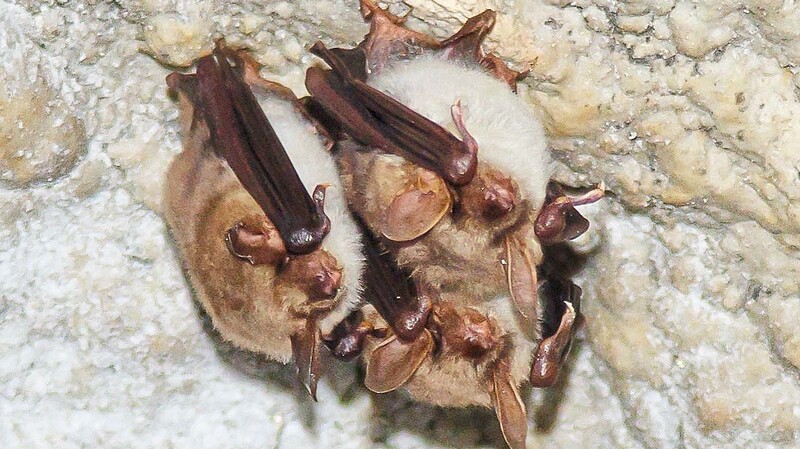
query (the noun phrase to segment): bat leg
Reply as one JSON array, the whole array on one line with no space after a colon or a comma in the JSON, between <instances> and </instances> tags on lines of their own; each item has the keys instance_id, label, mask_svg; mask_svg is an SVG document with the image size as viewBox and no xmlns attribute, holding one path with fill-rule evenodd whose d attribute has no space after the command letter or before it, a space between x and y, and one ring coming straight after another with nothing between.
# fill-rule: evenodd
<instances>
[{"instance_id":1,"label":"bat leg","mask_svg":"<svg viewBox=\"0 0 800 449\"><path fill-rule=\"evenodd\" d=\"M359 46L364 49L370 72L378 74L392 59L405 58L420 54L427 50L436 48L439 44L433 37L409 29L403 26L406 18L397 16L387 11L382 9L370 0L361 0L360 4L362 16L369 22L370 30L365 39Z\"/></svg>"},{"instance_id":2,"label":"bat leg","mask_svg":"<svg viewBox=\"0 0 800 449\"><path fill-rule=\"evenodd\" d=\"M512 234L505 236L505 246L506 252L503 262L503 267L506 273L508 286L512 299L518 310L527 320L535 319L538 315L538 282L536 268L528 248L522 241Z\"/></svg>"},{"instance_id":3,"label":"bat leg","mask_svg":"<svg viewBox=\"0 0 800 449\"><path fill-rule=\"evenodd\" d=\"M536 219L534 226L535 232L541 243L545 245L552 245L576 238L584 233L589 227L589 222L574 207L599 201L604 195L605 187L602 182L594 189L577 197L568 197L558 183L552 182L548 185L545 203Z\"/></svg>"},{"instance_id":4,"label":"bat leg","mask_svg":"<svg viewBox=\"0 0 800 449\"><path fill-rule=\"evenodd\" d=\"M434 345L432 336L428 330L423 330L416 339L406 342L393 335L384 340L370 353L366 367L365 386L370 390L377 393L383 393L395 390L407 382L414 374L425 359L432 353Z\"/></svg>"},{"instance_id":5,"label":"bat leg","mask_svg":"<svg viewBox=\"0 0 800 449\"><path fill-rule=\"evenodd\" d=\"M508 84L511 89L516 92L516 83L527 75L527 71L521 72L511 69L496 54L485 54L481 47L483 42L494 26L496 19L496 12L488 10L468 19L459 31L443 41L438 41L433 37L408 29L403 25L407 17L399 17L380 8L370 0L361 0L361 14L370 24L370 31L359 47L364 50L369 68L371 73L379 73L391 60L408 58L425 52L442 51L447 58L472 61L481 65L498 78Z\"/></svg>"},{"instance_id":6,"label":"bat leg","mask_svg":"<svg viewBox=\"0 0 800 449\"><path fill-rule=\"evenodd\" d=\"M527 432L527 416L525 407L518 390L511 376L507 360L501 360L493 370L493 399L495 411L505 440L511 449L525 449Z\"/></svg>"},{"instance_id":7,"label":"bat leg","mask_svg":"<svg viewBox=\"0 0 800 449\"><path fill-rule=\"evenodd\" d=\"M484 55L481 45L494 26L496 21L496 13L491 10L486 10L481 13L468 19L459 31L439 44L447 57L452 59L465 60L471 60L475 62L480 62Z\"/></svg>"},{"instance_id":8,"label":"bat leg","mask_svg":"<svg viewBox=\"0 0 800 449\"><path fill-rule=\"evenodd\" d=\"M273 265L278 265L286 258L287 252L283 242L277 230L267 217L262 215L251 215L246 217L229 229L225 236L225 240L229 250L234 256L247 261L254 265L268 264Z\"/></svg>"},{"instance_id":9,"label":"bat leg","mask_svg":"<svg viewBox=\"0 0 800 449\"><path fill-rule=\"evenodd\" d=\"M322 336L323 342L334 356L341 360L348 361L353 359L362 353L365 338L369 336L382 339L386 337L386 328L376 329L373 323L364 319L363 314L359 311L353 311L346 319L341 322L327 335Z\"/></svg>"},{"instance_id":10,"label":"bat leg","mask_svg":"<svg viewBox=\"0 0 800 449\"><path fill-rule=\"evenodd\" d=\"M431 171L418 167L414 167L409 176L408 187L396 195L390 204L386 214L385 222L381 233L391 241L400 242L410 241L423 235L435 226L452 208L452 200L448 188L443 179Z\"/></svg>"},{"instance_id":11,"label":"bat leg","mask_svg":"<svg viewBox=\"0 0 800 449\"><path fill-rule=\"evenodd\" d=\"M540 344L534 356L534 361L531 369L530 380L532 386L539 388L549 387L556 382L561 366L570 346L574 326L577 320L577 315L573 306L570 302L566 302L566 310L562 316L560 324L558 328L554 334L544 339Z\"/></svg>"},{"instance_id":12,"label":"bat leg","mask_svg":"<svg viewBox=\"0 0 800 449\"><path fill-rule=\"evenodd\" d=\"M316 401L317 384L320 374L319 352L320 340L319 332L316 323L313 319L308 319L304 329L296 333L291 335L290 339L294 362L297 370L297 375L299 380L304 386L314 401Z\"/></svg>"},{"instance_id":13,"label":"bat leg","mask_svg":"<svg viewBox=\"0 0 800 449\"><path fill-rule=\"evenodd\" d=\"M494 76L507 84L515 94L517 91L517 83L527 77L530 71L529 69L518 71L512 69L497 55L493 53L489 53L480 60L480 65L488 71Z\"/></svg>"}]
</instances>

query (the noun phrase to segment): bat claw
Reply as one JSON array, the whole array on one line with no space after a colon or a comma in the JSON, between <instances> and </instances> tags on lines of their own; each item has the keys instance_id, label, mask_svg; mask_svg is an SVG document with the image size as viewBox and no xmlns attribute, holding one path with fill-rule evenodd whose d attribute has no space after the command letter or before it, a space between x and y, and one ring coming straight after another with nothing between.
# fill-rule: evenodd
<instances>
[{"instance_id":1,"label":"bat claw","mask_svg":"<svg viewBox=\"0 0 800 449\"><path fill-rule=\"evenodd\" d=\"M493 53L491 53L484 56L480 61L480 65L486 69L497 78L507 84L513 92L517 92L517 83L527 77L530 73L530 69L526 69L522 71L517 71L510 68L508 66L500 57Z\"/></svg>"}]
</instances>

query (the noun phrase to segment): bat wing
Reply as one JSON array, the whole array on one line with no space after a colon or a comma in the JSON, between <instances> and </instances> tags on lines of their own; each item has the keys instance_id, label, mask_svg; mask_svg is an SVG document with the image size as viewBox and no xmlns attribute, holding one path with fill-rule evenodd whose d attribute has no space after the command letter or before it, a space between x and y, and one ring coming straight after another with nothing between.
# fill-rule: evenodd
<instances>
[{"instance_id":1,"label":"bat wing","mask_svg":"<svg viewBox=\"0 0 800 449\"><path fill-rule=\"evenodd\" d=\"M367 261L364 278L365 284L365 298L389 324L400 339L408 341L416 339L424 330L431 307L431 300L427 295L419 293L408 272L399 268L393 256L382 248L380 243L362 221L358 220L361 225L365 253Z\"/></svg>"},{"instance_id":2,"label":"bat wing","mask_svg":"<svg viewBox=\"0 0 800 449\"><path fill-rule=\"evenodd\" d=\"M307 88L326 111L340 123L345 132L364 145L375 146L404 158L436 173L455 186L468 183L475 174L477 163L477 146L472 139L466 138L462 141L441 126L422 116L388 95L370 86L351 71L347 62L340 57L341 53L327 49L321 42L317 42L310 50L325 60L333 70L332 74L313 68L309 70L306 82Z\"/></svg>"},{"instance_id":3,"label":"bat wing","mask_svg":"<svg viewBox=\"0 0 800 449\"><path fill-rule=\"evenodd\" d=\"M319 247L331 224L323 209L324 189L315 191L314 199L307 192L278 137L249 87L233 69L222 51L218 48L214 53L201 59L197 67L197 94L210 131L212 141L220 156L226 160L242 184L264 211L276 228L289 252L295 254L306 254Z\"/></svg>"}]
</instances>

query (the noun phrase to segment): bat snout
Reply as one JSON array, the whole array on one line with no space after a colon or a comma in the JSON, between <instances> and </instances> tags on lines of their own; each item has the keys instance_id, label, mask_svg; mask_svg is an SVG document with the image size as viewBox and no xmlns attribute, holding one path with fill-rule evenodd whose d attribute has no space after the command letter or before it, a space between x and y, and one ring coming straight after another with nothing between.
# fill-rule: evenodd
<instances>
[{"instance_id":1,"label":"bat snout","mask_svg":"<svg viewBox=\"0 0 800 449\"><path fill-rule=\"evenodd\" d=\"M310 254L291 257L284 268L282 275L287 282L292 284L306 294L309 302L328 300L336 297L342 285L343 277L343 269L331 254L324 250L318 250Z\"/></svg>"}]
</instances>

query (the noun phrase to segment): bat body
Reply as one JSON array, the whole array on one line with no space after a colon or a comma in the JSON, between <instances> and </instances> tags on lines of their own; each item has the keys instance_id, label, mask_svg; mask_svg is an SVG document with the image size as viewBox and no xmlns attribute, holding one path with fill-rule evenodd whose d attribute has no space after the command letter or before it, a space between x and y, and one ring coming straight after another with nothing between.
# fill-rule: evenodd
<instances>
[{"instance_id":1,"label":"bat body","mask_svg":"<svg viewBox=\"0 0 800 449\"><path fill-rule=\"evenodd\" d=\"M306 86L326 117L340 129L337 156L349 205L363 221L367 258L365 299L375 308L365 313L365 321L373 328L386 328L385 336L365 338L366 387L380 393L403 387L416 399L444 406L480 405L495 408L506 442L515 449L524 447L527 430L526 410L518 391L526 381L540 388L554 383L580 317L580 289L550 270L544 270L544 246L563 242L583 233L589 224L573 207L602 198L601 187L577 198L568 197L550 178L552 168L542 127L528 105L514 94L518 73L506 67L496 56L484 54L479 45L494 25L494 13L490 10L469 19L462 29L443 42L402 27L403 19L392 15L367 0L361 0L362 13L370 22L370 32L359 46L351 50L329 49L319 42L310 49L332 67L328 71L313 67L307 72ZM372 289L373 284L395 284L390 288Z\"/></svg>"},{"instance_id":2,"label":"bat body","mask_svg":"<svg viewBox=\"0 0 800 449\"><path fill-rule=\"evenodd\" d=\"M532 222L545 199L545 190L550 178L551 163L542 128L530 108L509 89L508 85L489 74L481 67L434 57L423 57L407 61L398 61L382 70L370 83L446 129L456 131L451 114L451 106L460 100L466 127L479 145L476 184L493 176L506 182L512 208L501 217L486 217L481 206L486 186L468 184L459 192L458 205L447 204L455 211L443 214L437 223L421 236L394 246L399 264L411 268L418 279L442 289L455 289L471 278L482 282L467 282L471 289L484 289L484 297L508 294L505 271L501 262L505 255L504 234L511 232L518 236L528 249L535 265L540 262L542 252L535 235L525 225ZM344 145L339 156L349 202L377 234L391 236L395 218L390 211L398 193L419 184L419 167L399 157L379 151L367 151L354 145ZM441 195L456 196L437 186Z\"/></svg>"},{"instance_id":3,"label":"bat body","mask_svg":"<svg viewBox=\"0 0 800 449\"><path fill-rule=\"evenodd\" d=\"M299 102L287 89L258 77L258 67L246 53L232 51L219 44L212 55L199 59L196 75L171 74L167 82L180 99L184 149L170 167L166 189L166 216L196 295L225 339L283 362L293 359L303 382L313 397L319 373L319 347L322 342L337 356L348 360L360 354L366 366L365 386L378 393L405 387L414 398L441 406L493 406L509 447L524 448L528 418L518 390L527 382L539 388L553 384L580 320L580 289L548 266L544 248L579 236L589 225L574 207L601 199L602 187L572 198L550 179L552 166L542 128L529 106L514 94L519 75L494 55L482 52L481 43L494 24L495 14L490 10L469 19L461 30L443 42L402 27L403 20L364 0L360 7L372 30L354 50L329 49L319 42L310 49L332 68L310 67L305 78L311 96Z\"/></svg>"},{"instance_id":4,"label":"bat body","mask_svg":"<svg viewBox=\"0 0 800 449\"><path fill-rule=\"evenodd\" d=\"M228 56L216 51L213 60L201 60L196 75L172 74L168 81L180 102L184 149L170 165L165 188L166 216L187 273L198 298L222 336L240 347L257 352L284 363L294 358L301 371L301 378L313 394L317 375L317 348L320 335L327 333L359 304L361 272L363 265L358 231L346 206L336 167L314 125L301 114L296 104L274 85L257 77L249 60L236 55L237 75L222 71L221 82L209 89L202 84L215 74L212 64ZM301 185L291 185L290 180L278 179L276 184L295 195L324 190L324 212L329 220L329 232L318 248L304 254L291 254L274 223L285 218L280 214L268 218L258 200L259 192L249 190L244 186L252 179L232 169L238 157L227 148L231 143L219 136L231 131L248 143L247 128L214 96L234 90L226 86L230 81L250 89L256 113L266 114L277 139L252 153L268 152L280 145L296 169ZM213 115L218 111L230 116L225 122ZM212 70L201 71L210 65Z\"/></svg>"}]
</instances>

